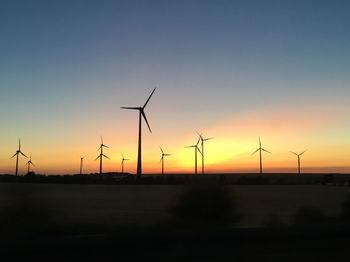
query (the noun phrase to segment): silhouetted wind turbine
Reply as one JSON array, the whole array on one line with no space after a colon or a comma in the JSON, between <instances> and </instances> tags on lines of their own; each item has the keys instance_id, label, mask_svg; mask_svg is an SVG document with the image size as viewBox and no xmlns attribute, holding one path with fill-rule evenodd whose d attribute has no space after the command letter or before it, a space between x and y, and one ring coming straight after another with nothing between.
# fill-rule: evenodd
<instances>
[{"instance_id":1,"label":"silhouetted wind turbine","mask_svg":"<svg viewBox=\"0 0 350 262\"><path fill-rule=\"evenodd\" d=\"M80 175L82 175L83 167L83 161L84 157L80 157Z\"/></svg>"},{"instance_id":2,"label":"silhouetted wind turbine","mask_svg":"<svg viewBox=\"0 0 350 262\"><path fill-rule=\"evenodd\" d=\"M195 156L195 175L197 175L197 151L201 153L200 148L199 150L198 145L200 141L200 139L198 139L197 143L194 145L184 147L187 148L194 148Z\"/></svg>"},{"instance_id":3,"label":"silhouetted wind turbine","mask_svg":"<svg viewBox=\"0 0 350 262\"><path fill-rule=\"evenodd\" d=\"M131 159L128 159L124 158L123 152L122 154L121 152L122 160L121 164L122 170L122 174L124 174L124 161L127 161Z\"/></svg>"},{"instance_id":4,"label":"silhouetted wind turbine","mask_svg":"<svg viewBox=\"0 0 350 262\"><path fill-rule=\"evenodd\" d=\"M196 131L196 132L199 136L201 142L201 146L202 162L202 175L204 175L204 142L209 140L213 139L213 137L207 138L203 138L202 135L203 134L201 134Z\"/></svg>"},{"instance_id":5,"label":"silhouetted wind turbine","mask_svg":"<svg viewBox=\"0 0 350 262\"><path fill-rule=\"evenodd\" d=\"M104 147L109 148L107 145L104 145L102 136L101 138L101 142L100 146L97 150L97 151L100 150L100 154L99 155L95 160L96 161L98 159L100 159L100 177L102 177L102 158L104 157L110 159L109 157L103 154L103 149Z\"/></svg>"},{"instance_id":6,"label":"silhouetted wind turbine","mask_svg":"<svg viewBox=\"0 0 350 262\"><path fill-rule=\"evenodd\" d=\"M144 111L144 110L153 94L156 89L155 87L143 106L141 107L121 107L121 109L139 110L139 123L138 142L138 150L137 169L137 177L140 178L142 174L142 168L141 149L141 135L142 131L141 118L143 117L147 125L150 132L151 133L152 133L151 129L145 114Z\"/></svg>"},{"instance_id":7,"label":"silhouetted wind turbine","mask_svg":"<svg viewBox=\"0 0 350 262\"><path fill-rule=\"evenodd\" d=\"M300 156L304 154L307 150L304 150L302 153L298 154L292 151L290 151L291 153L297 156L298 162L298 175L302 174L301 173Z\"/></svg>"},{"instance_id":8,"label":"silhouetted wind turbine","mask_svg":"<svg viewBox=\"0 0 350 262\"><path fill-rule=\"evenodd\" d=\"M272 153L266 150L267 149L262 148L261 143L260 136L259 139L259 148L251 154L253 155L257 152L259 151L260 155L260 176L262 173L262 151L266 152L271 154Z\"/></svg>"},{"instance_id":9,"label":"silhouetted wind turbine","mask_svg":"<svg viewBox=\"0 0 350 262\"><path fill-rule=\"evenodd\" d=\"M162 155L160 161L162 164L162 175L164 175L164 157L167 156L171 156L171 154L168 154L164 153L164 152L161 147L160 148Z\"/></svg>"},{"instance_id":10,"label":"silhouetted wind turbine","mask_svg":"<svg viewBox=\"0 0 350 262\"><path fill-rule=\"evenodd\" d=\"M21 142L19 138L19 147L15 154L10 158L12 158L16 156L16 167L15 176L18 176L18 166L19 154L20 154L25 157L28 158L21 150Z\"/></svg>"},{"instance_id":11,"label":"silhouetted wind turbine","mask_svg":"<svg viewBox=\"0 0 350 262\"><path fill-rule=\"evenodd\" d=\"M27 175L28 174L30 173L30 167L31 165L35 166L31 159L32 159L32 155L30 153L30 157L27 163L26 164L28 167Z\"/></svg>"}]
</instances>

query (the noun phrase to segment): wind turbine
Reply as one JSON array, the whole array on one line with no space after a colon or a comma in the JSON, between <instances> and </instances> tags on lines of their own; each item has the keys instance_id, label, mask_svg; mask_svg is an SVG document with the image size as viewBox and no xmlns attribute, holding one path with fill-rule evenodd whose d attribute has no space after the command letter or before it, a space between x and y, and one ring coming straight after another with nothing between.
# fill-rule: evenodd
<instances>
[{"instance_id":1,"label":"wind turbine","mask_svg":"<svg viewBox=\"0 0 350 262\"><path fill-rule=\"evenodd\" d=\"M260 159L260 176L262 173L262 151L266 152L271 154L272 153L267 150L263 148L262 149L261 140L259 136L259 148L251 154L253 155L257 152L259 151Z\"/></svg>"},{"instance_id":2,"label":"wind turbine","mask_svg":"<svg viewBox=\"0 0 350 262\"><path fill-rule=\"evenodd\" d=\"M122 154L121 152L122 160L121 164L122 168L122 174L124 174L124 161L127 161L131 159L128 159L124 158L123 152Z\"/></svg>"},{"instance_id":3,"label":"wind turbine","mask_svg":"<svg viewBox=\"0 0 350 262\"><path fill-rule=\"evenodd\" d=\"M165 154L161 147L160 148L162 155L160 161L162 164L162 175L164 175L164 157L167 156L171 156L171 154Z\"/></svg>"},{"instance_id":4,"label":"wind turbine","mask_svg":"<svg viewBox=\"0 0 350 262\"><path fill-rule=\"evenodd\" d=\"M26 164L28 167L27 175L28 174L30 173L30 167L31 165L35 166L31 159L32 159L32 155L30 153L30 157L27 163Z\"/></svg>"},{"instance_id":5,"label":"wind turbine","mask_svg":"<svg viewBox=\"0 0 350 262\"><path fill-rule=\"evenodd\" d=\"M151 133L152 133L151 129L145 114L144 111L144 110L153 94L156 89L155 87L143 106L141 107L121 107L121 109L139 110L139 123L138 142L138 150L137 169L137 177L140 178L142 174L142 169L141 150L141 135L142 131L141 118L143 117L147 125L150 132Z\"/></svg>"},{"instance_id":6,"label":"wind turbine","mask_svg":"<svg viewBox=\"0 0 350 262\"><path fill-rule=\"evenodd\" d=\"M200 139L198 139L197 143L194 145L187 146L184 148L194 148L195 156L195 175L197 175L197 151L201 153L200 148L199 150L198 145L200 141Z\"/></svg>"},{"instance_id":7,"label":"wind turbine","mask_svg":"<svg viewBox=\"0 0 350 262\"><path fill-rule=\"evenodd\" d=\"M304 154L307 150L302 151L304 152L298 154L292 151L290 151L291 153L297 156L298 162L298 175L302 174L301 173L300 160L300 156Z\"/></svg>"},{"instance_id":8,"label":"wind turbine","mask_svg":"<svg viewBox=\"0 0 350 262\"><path fill-rule=\"evenodd\" d=\"M201 146L202 162L202 175L204 175L204 142L209 140L213 139L213 137L207 138L203 138L202 135L203 134L201 134L196 131L196 132L199 136L201 142Z\"/></svg>"},{"instance_id":9,"label":"wind turbine","mask_svg":"<svg viewBox=\"0 0 350 262\"><path fill-rule=\"evenodd\" d=\"M97 161L95 160L100 159L100 172L99 174L101 178L102 176L102 161L103 157L110 159L109 157L103 154L103 149L104 147L109 148L107 145L104 145L102 136L101 138L101 142L100 146L97 150L97 151L100 150L100 152L99 156L94 160Z\"/></svg>"},{"instance_id":10,"label":"wind turbine","mask_svg":"<svg viewBox=\"0 0 350 262\"><path fill-rule=\"evenodd\" d=\"M83 161L84 157L80 157L80 175L82 175L83 167Z\"/></svg>"},{"instance_id":11,"label":"wind turbine","mask_svg":"<svg viewBox=\"0 0 350 262\"><path fill-rule=\"evenodd\" d=\"M18 176L18 166L19 154L20 154L25 157L28 158L21 150L21 142L19 138L19 147L15 154L10 158L12 158L16 156L16 167L15 176Z\"/></svg>"}]
</instances>

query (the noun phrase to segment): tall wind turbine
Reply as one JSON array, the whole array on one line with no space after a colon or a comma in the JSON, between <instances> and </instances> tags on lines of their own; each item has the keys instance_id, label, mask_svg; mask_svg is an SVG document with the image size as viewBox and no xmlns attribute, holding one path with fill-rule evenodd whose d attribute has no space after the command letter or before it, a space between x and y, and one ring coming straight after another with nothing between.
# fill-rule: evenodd
<instances>
[{"instance_id":1,"label":"tall wind turbine","mask_svg":"<svg viewBox=\"0 0 350 262\"><path fill-rule=\"evenodd\" d=\"M82 175L83 167L83 161L84 157L80 157L80 175Z\"/></svg>"},{"instance_id":2,"label":"tall wind turbine","mask_svg":"<svg viewBox=\"0 0 350 262\"><path fill-rule=\"evenodd\" d=\"M200 148L199 150L198 145L200 141L200 139L198 139L197 143L194 145L187 146L184 148L194 148L195 158L195 175L197 175L197 152L200 152L201 154Z\"/></svg>"},{"instance_id":3,"label":"tall wind turbine","mask_svg":"<svg viewBox=\"0 0 350 262\"><path fill-rule=\"evenodd\" d=\"M15 154L10 158L12 158L16 156L16 165L15 176L18 176L18 168L19 154L20 154L25 157L28 158L21 150L21 142L19 138L19 147Z\"/></svg>"},{"instance_id":4,"label":"tall wind turbine","mask_svg":"<svg viewBox=\"0 0 350 262\"><path fill-rule=\"evenodd\" d=\"M102 176L102 161L103 157L108 158L106 159L110 159L109 157L103 154L103 149L104 147L109 148L107 145L104 145L102 136L101 138L101 142L100 146L97 151L100 150L100 154L99 155L95 160L96 161L98 159L100 159L100 172L99 174L101 178Z\"/></svg>"},{"instance_id":5,"label":"tall wind turbine","mask_svg":"<svg viewBox=\"0 0 350 262\"><path fill-rule=\"evenodd\" d=\"M202 135L203 134L201 134L196 131L199 136L201 142L201 146L202 162L202 175L204 175L204 142L209 140L213 139L213 137L207 138L203 138Z\"/></svg>"},{"instance_id":6,"label":"tall wind turbine","mask_svg":"<svg viewBox=\"0 0 350 262\"><path fill-rule=\"evenodd\" d=\"M304 154L307 150L304 150L302 153L298 154L292 151L290 151L291 153L297 156L298 162L298 175L302 174L301 173L300 156Z\"/></svg>"},{"instance_id":7,"label":"tall wind turbine","mask_svg":"<svg viewBox=\"0 0 350 262\"><path fill-rule=\"evenodd\" d=\"M124 174L124 161L127 161L131 159L126 159L123 154L124 153L121 153L122 159L121 165L122 169L122 174Z\"/></svg>"},{"instance_id":8,"label":"tall wind turbine","mask_svg":"<svg viewBox=\"0 0 350 262\"><path fill-rule=\"evenodd\" d=\"M151 129L145 114L144 111L144 110L153 94L156 89L155 87L143 106L141 107L121 107L121 109L139 110L139 123L138 142L138 150L137 169L137 177L140 178L142 174L142 168L141 149L141 135L142 131L141 118L143 117L147 125L150 132L151 133L152 133Z\"/></svg>"},{"instance_id":9,"label":"tall wind turbine","mask_svg":"<svg viewBox=\"0 0 350 262\"><path fill-rule=\"evenodd\" d=\"M171 156L171 154L168 154L164 153L164 152L160 146L161 154L162 152L160 161L162 164L162 175L164 175L164 157L167 156Z\"/></svg>"},{"instance_id":10,"label":"tall wind turbine","mask_svg":"<svg viewBox=\"0 0 350 262\"><path fill-rule=\"evenodd\" d=\"M259 151L260 157L260 176L262 173L262 151L266 152L271 154L272 153L267 150L263 148L262 149L261 140L259 136L259 148L251 154L253 155L257 152Z\"/></svg>"},{"instance_id":11,"label":"tall wind turbine","mask_svg":"<svg viewBox=\"0 0 350 262\"><path fill-rule=\"evenodd\" d=\"M27 163L26 164L28 167L27 175L28 174L30 173L30 167L31 165L35 166L31 159L32 159L32 155L30 153L30 157Z\"/></svg>"}]
</instances>

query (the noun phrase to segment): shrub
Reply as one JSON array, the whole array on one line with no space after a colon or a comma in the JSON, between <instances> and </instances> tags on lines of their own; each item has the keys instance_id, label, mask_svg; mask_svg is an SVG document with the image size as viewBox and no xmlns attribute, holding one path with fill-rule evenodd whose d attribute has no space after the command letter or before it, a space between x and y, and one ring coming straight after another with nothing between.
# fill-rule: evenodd
<instances>
[{"instance_id":1,"label":"shrub","mask_svg":"<svg viewBox=\"0 0 350 262\"><path fill-rule=\"evenodd\" d=\"M175 227L187 230L201 230L199 231L225 229L230 228L239 219L232 196L230 195L225 186L214 185L197 185L189 188L185 194L181 196L177 204L172 208L171 212L173 216L173 223Z\"/></svg>"}]
</instances>

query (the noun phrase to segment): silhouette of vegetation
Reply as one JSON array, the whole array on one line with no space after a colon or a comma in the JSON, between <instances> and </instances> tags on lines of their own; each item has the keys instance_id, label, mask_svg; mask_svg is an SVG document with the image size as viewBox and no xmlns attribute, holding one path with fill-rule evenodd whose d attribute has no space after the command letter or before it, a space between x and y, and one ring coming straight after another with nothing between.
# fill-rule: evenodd
<instances>
[{"instance_id":1,"label":"silhouette of vegetation","mask_svg":"<svg viewBox=\"0 0 350 262\"><path fill-rule=\"evenodd\" d=\"M208 174L204 175L182 174L169 174L164 176L157 174L147 174L136 180L136 176L129 173L122 174L117 172L103 173L101 178L98 173L66 175L44 175L31 172L29 175L21 176L16 177L12 175L0 175L0 182L25 182L46 183L69 184L140 184L144 185L149 184L160 185L164 184L171 185L193 185L207 183L226 185L308 185L317 184L330 185L349 186L350 176L347 174L337 175L331 174L327 175L319 174L303 174L300 176L296 176L296 174L263 174L262 176L255 174Z\"/></svg>"},{"instance_id":2,"label":"silhouette of vegetation","mask_svg":"<svg viewBox=\"0 0 350 262\"><path fill-rule=\"evenodd\" d=\"M335 178L333 174L327 174L323 176L323 181L322 179L323 184L331 184L335 183L336 179L335 181Z\"/></svg>"},{"instance_id":3,"label":"silhouette of vegetation","mask_svg":"<svg viewBox=\"0 0 350 262\"><path fill-rule=\"evenodd\" d=\"M331 218L322 213L322 211L314 207L310 206L305 206L301 208L297 210L297 211L292 218L292 221L294 225L299 226L304 226L319 225L329 223L331 220Z\"/></svg>"},{"instance_id":4,"label":"silhouette of vegetation","mask_svg":"<svg viewBox=\"0 0 350 262\"><path fill-rule=\"evenodd\" d=\"M176 228L184 230L206 231L207 230L219 230L230 229L235 223L239 221L240 217L237 212L236 206L233 198L224 186L214 185L198 185L196 186L191 186L180 198L175 206L170 211L173 217L172 223Z\"/></svg>"}]
</instances>

